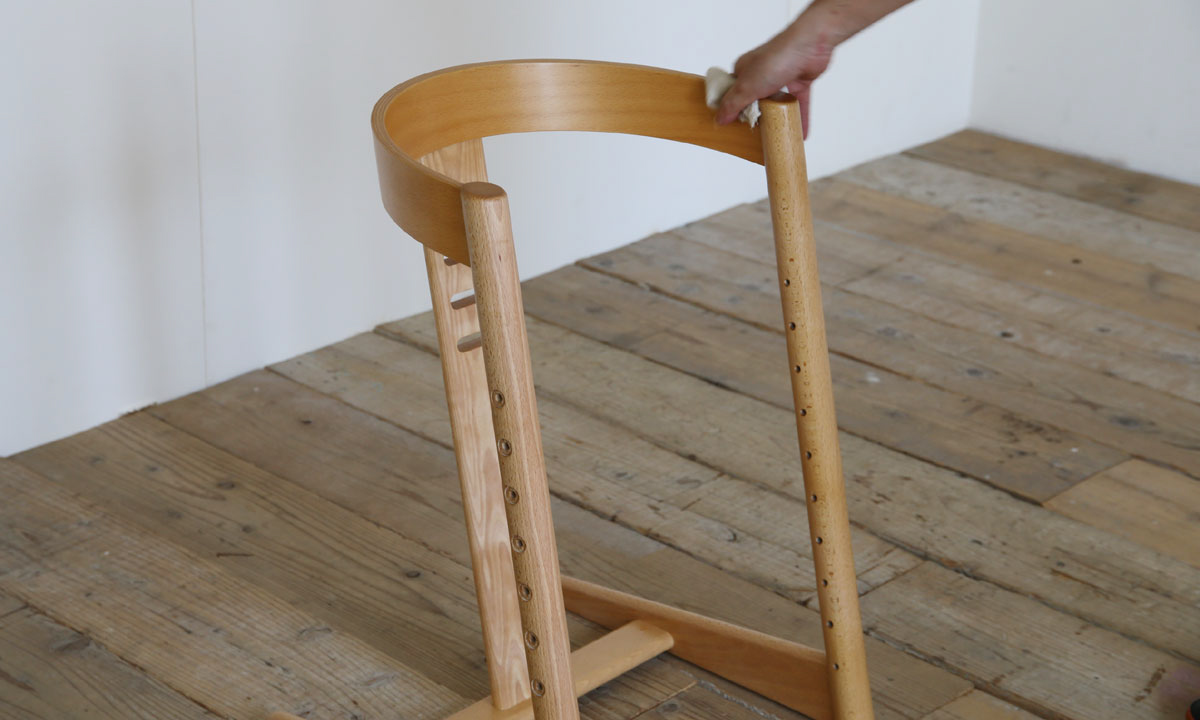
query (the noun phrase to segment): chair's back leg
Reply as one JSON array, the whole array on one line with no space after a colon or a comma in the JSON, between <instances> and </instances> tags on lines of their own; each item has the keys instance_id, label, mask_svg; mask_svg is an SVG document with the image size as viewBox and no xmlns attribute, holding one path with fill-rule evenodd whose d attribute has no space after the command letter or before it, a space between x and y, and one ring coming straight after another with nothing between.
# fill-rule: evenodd
<instances>
[{"instance_id":1,"label":"chair's back leg","mask_svg":"<svg viewBox=\"0 0 1200 720\"><path fill-rule=\"evenodd\" d=\"M823 627L833 712L835 720L871 720L873 716L852 551L817 265L799 113L796 102L764 101L762 133L780 285L805 490Z\"/></svg>"},{"instance_id":2,"label":"chair's back leg","mask_svg":"<svg viewBox=\"0 0 1200 720\"><path fill-rule=\"evenodd\" d=\"M482 343L509 527L535 720L578 720L578 703L573 686L564 605L522 301L514 253L507 197L501 188L487 183L468 183L462 189L463 210L482 339Z\"/></svg>"},{"instance_id":3,"label":"chair's back leg","mask_svg":"<svg viewBox=\"0 0 1200 720\"><path fill-rule=\"evenodd\" d=\"M426 248L425 255L460 483L493 705L501 710L514 706L528 697L529 688L506 518L482 353L478 349L459 351L460 341L479 335L479 325L472 297L468 293L472 288L471 270L465 265L450 263L439 253ZM481 141L473 140L439 150L421 159L424 164L455 179L466 182L487 180Z\"/></svg>"}]
</instances>

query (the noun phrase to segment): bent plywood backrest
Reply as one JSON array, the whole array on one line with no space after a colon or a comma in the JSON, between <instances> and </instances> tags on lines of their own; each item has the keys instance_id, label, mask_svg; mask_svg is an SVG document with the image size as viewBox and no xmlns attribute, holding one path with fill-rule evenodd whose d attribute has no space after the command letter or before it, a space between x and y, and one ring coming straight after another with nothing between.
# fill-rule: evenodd
<instances>
[{"instance_id":1,"label":"bent plywood backrest","mask_svg":"<svg viewBox=\"0 0 1200 720\"><path fill-rule=\"evenodd\" d=\"M469 264L460 195L461 183L418 162L427 154L464 141L503 134L563 130L607 132L651 136L699 145L761 163L764 157L758 133L743 126L718 126L704 103L704 79L686 73L634 65L596 62L537 60L468 65L419 76L392 89L378 101L372 116L383 202L394 221L417 241L459 262Z\"/></svg>"}]
</instances>

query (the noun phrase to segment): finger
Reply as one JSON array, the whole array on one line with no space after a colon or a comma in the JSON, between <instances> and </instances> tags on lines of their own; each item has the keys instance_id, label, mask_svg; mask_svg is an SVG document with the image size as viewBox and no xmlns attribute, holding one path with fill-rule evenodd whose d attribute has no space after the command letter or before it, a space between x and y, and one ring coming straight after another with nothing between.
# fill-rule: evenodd
<instances>
[{"instance_id":1,"label":"finger","mask_svg":"<svg viewBox=\"0 0 1200 720\"><path fill-rule=\"evenodd\" d=\"M727 124L736 120L741 111L758 98L751 87L746 83L738 81L724 95L718 108L716 119L719 124Z\"/></svg>"},{"instance_id":2,"label":"finger","mask_svg":"<svg viewBox=\"0 0 1200 720\"><path fill-rule=\"evenodd\" d=\"M806 85L797 96L800 108L802 124L802 135L803 139L807 140L809 134L810 124L810 99L811 85Z\"/></svg>"}]
</instances>

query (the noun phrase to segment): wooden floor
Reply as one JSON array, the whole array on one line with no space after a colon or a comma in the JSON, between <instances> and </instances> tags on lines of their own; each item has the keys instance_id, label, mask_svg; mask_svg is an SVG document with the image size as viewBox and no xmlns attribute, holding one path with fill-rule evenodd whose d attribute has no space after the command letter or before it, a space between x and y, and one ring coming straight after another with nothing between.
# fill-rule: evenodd
<instances>
[{"instance_id":1,"label":"wooden floor","mask_svg":"<svg viewBox=\"0 0 1200 720\"><path fill-rule=\"evenodd\" d=\"M878 717L941 720L1173 718L1200 692L1200 190L970 131L815 182L813 199L868 652ZM435 720L488 693L431 318L422 314L0 462L0 718L259 718L276 708L315 718ZM792 417L767 210L749 204L528 281L526 303L564 568L573 574L814 645L820 637ZM582 704L587 719L791 719L797 715L667 656L589 695ZM597 636L596 628L571 620L576 643Z\"/></svg>"}]
</instances>

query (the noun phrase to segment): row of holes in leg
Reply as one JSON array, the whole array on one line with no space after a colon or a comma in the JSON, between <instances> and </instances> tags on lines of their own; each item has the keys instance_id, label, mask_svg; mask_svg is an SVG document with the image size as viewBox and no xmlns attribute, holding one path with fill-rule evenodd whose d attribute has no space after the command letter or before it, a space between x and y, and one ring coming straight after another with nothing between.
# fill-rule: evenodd
<instances>
[{"instance_id":1,"label":"row of holes in leg","mask_svg":"<svg viewBox=\"0 0 1200 720\"><path fill-rule=\"evenodd\" d=\"M533 596L532 589L525 582L517 582L518 598L525 603L531 601ZM510 485L506 485L503 492L506 501L511 505L517 505L520 500L520 492ZM541 642L535 633L525 629L524 640L528 650L536 650ZM540 679L531 679L530 688L532 695L539 698L544 696L546 688L544 683ZM527 544L519 534L513 534L511 541L513 552L522 553L527 549ZM498 438L497 447L499 453L506 457L510 456L513 450L511 442L504 438ZM503 393L498 390L493 390L491 394L491 402L498 409L504 406L505 400Z\"/></svg>"}]
</instances>

